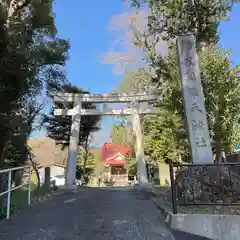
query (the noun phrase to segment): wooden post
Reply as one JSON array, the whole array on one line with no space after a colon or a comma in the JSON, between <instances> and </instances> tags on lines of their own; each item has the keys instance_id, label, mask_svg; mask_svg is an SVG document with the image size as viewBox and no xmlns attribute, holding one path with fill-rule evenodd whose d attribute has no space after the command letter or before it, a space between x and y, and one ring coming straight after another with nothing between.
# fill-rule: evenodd
<instances>
[{"instance_id":1,"label":"wooden post","mask_svg":"<svg viewBox=\"0 0 240 240\"><path fill-rule=\"evenodd\" d=\"M200 73L197 52L196 54L195 40L193 36L182 36L177 39L178 52L180 67L181 76L182 88L184 99L185 115L187 119L188 131L189 139L191 147L192 158L192 162L196 164L209 163L213 163L212 156L212 151L207 120L207 118L204 100L204 96L200 77Z\"/></svg>"},{"instance_id":2,"label":"wooden post","mask_svg":"<svg viewBox=\"0 0 240 240\"><path fill-rule=\"evenodd\" d=\"M71 189L76 187L75 183L76 171L76 166L78 150L79 139L80 125L81 116L80 113L82 105L81 102L77 102L79 103L76 103L73 113L72 120L71 132L69 148L68 156L67 169L65 185L67 189L68 188Z\"/></svg>"},{"instance_id":3,"label":"wooden post","mask_svg":"<svg viewBox=\"0 0 240 240\"><path fill-rule=\"evenodd\" d=\"M51 183L51 171L50 167L45 167L44 170L44 186L47 191L50 189Z\"/></svg>"}]
</instances>

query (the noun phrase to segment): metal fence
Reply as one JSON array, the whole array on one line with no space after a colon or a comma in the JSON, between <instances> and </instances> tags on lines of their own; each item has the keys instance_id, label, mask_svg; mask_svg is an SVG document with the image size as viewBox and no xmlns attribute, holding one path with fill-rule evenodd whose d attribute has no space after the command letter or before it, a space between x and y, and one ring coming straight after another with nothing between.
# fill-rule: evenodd
<instances>
[{"instance_id":1,"label":"metal fence","mask_svg":"<svg viewBox=\"0 0 240 240\"><path fill-rule=\"evenodd\" d=\"M6 218L8 219L10 215L11 205L11 193L16 190L25 186L29 187L28 188L27 194L28 198L28 205L30 205L31 201L31 166L29 165L25 165L27 166L24 166L12 168L0 170L0 176L2 176L5 174L9 175L8 176L6 180L7 182L7 190L3 192L0 193L0 197L6 195L7 195L7 203L6 214ZM24 172L27 168L28 172L27 183L25 182L18 184L20 185L14 186L13 185L13 173L17 171L22 171ZM5 177L1 177L2 182L4 178Z\"/></svg>"},{"instance_id":2,"label":"metal fence","mask_svg":"<svg viewBox=\"0 0 240 240\"><path fill-rule=\"evenodd\" d=\"M176 215L177 211L177 206L184 205L214 205L223 205L227 206L234 205L240 205L240 162L236 163L231 163L209 164L177 164L171 163L169 166L171 185L173 211Z\"/></svg>"}]
</instances>

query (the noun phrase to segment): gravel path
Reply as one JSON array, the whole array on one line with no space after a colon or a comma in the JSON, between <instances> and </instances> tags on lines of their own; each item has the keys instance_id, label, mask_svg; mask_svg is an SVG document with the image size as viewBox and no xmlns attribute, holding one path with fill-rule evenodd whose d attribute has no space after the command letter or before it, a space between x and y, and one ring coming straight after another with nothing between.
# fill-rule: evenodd
<instances>
[{"instance_id":1,"label":"gravel path","mask_svg":"<svg viewBox=\"0 0 240 240\"><path fill-rule=\"evenodd\" d=\"M156 207L147 196L143 196L140 192L135 191L130 188L121 189L115 188L106 188L104 189L88 189L75 193L70 193L54 197L53 199L28 208L16 214L9 220L3 221L0 225L0 239L9 240L32 240L36 239L41 240L132 240L199 240L203 238L188 236L182 233L174 232L171 233L164 223L164 219Z\"/></svg>"}]
</instances>

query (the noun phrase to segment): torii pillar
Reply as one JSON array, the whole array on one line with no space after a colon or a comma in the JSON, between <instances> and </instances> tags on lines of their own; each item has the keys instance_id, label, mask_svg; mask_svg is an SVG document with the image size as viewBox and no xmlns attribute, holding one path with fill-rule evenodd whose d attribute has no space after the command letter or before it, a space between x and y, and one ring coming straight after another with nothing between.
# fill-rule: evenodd
<instances>
[{"instance_id":1,"label":"torii pillar","mask_svg":"<svg viewBox=\"0 0 240 240\"><path fill-rule=\"evenodd\" d=\"M81 122L81 118L80 111L82 107L82 103L80 102L76 103L78 104L73 104L75 105L72 117L71 133L70 138L68 155L67 168L66 175L65 186L66 188L71 190L76 188L75 180L76 176L76 162L78 151L80 126Z\"/></svg>"},{"instance_id":2,"label":"torii pillar","mask_svg":"<svg viewBox=\"0 0 240 240\"><path fill-rule=\"evenodd\" d=\"M140 115L138 109L139 108L134 108L134 112L132 116L132 123L134 135L136 136L135 151L137 167L137 171L138 181L140 185L144 185L148 184L147 172L145 158L144 159L144 154L143 139L141 126Z\"/></svg>"},{"instance_id":3,"label":"torii pillar","mask_svg":"<svg viewBox=\"0 0 240 240\"><path fill-rule=\"evenodd\" d=\"M135 134L136 138L136 157L138 173L138 179L140 184L143 185L148 183L146 166L144 157L142 132L141 131L140 114L155 114L155 111L149 110L141 110L137 107L129 109L117 110L106 110L102 111L97 109L82 109L82 102L101 103L106 103L131 102L133 101L138 103L143 102L155 101L158 97L154 95L150 95L146 93L130 95L128 94L85 94L67 94L61 93L53 97L55 102L74 102L74 109L55 109L54 114L60 116L65 115L72 116L72 121L70 141L69 148L67 168L65 185L65 189L72 190L76 189L75 181L76 171L76 163L78 151L79 139L79 133L80 127L81 115L133 115L133 130Z\"/></svg>"}]
</instances>

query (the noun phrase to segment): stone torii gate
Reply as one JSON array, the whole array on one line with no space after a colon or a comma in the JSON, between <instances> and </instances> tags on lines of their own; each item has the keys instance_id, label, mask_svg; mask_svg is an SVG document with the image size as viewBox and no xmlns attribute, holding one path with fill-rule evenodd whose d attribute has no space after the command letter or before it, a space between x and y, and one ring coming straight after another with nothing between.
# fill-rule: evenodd
<instances>
[{"instance_id":1,"label":"stone torii gate","mask_svg":"<svg viewBox=\"0 0 240 240\"><path fill-rule=\"evenodd\" d=\"M74 109L55 109L54 115L61 116L65 115L72 116L72 121L70 141L68 157L67 169L65 185L66 189L75 189L76 163L77 159L79 139L79 135L81 116L88 115L132 115L132 119L133 131L136 137L136 144L135 149L136 153L137 171L139 184L143 185L148 183L147 177L146 166L144 157L143 142L140 119L140 114L157 114L153 108L149 107L146 109L141 109L140 104L144 102L153 102L157 100L159 96L146 93L136 94L129 94L125 93L119 94L77 94L59 93L54 96L54 102L57 103L57 102L66 103L70 102L74 103ZM82 109L82 102L97 103L134 103L134 106L130 108L118 109Z\"/></svg>"}]
</instances>

